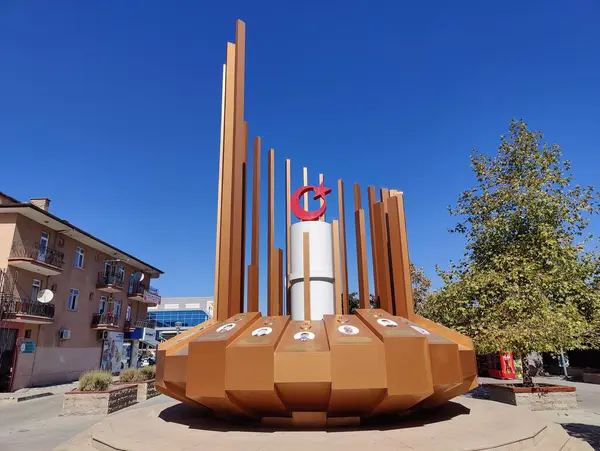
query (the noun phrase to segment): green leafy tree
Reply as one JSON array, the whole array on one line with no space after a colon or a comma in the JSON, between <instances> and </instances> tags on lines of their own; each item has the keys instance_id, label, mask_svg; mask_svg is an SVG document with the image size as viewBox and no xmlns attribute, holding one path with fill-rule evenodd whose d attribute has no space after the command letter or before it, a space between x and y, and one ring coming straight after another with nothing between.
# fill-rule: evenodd
<instances>
[{"instance_id":1,"label":"green leafy tree","mask_svg":"<svg viewBox=\"0 0 600 451\"><path fill-rule=\"evenodd\" d=\"M422 312L430 294L431 285L431 281L425 274L423 268L417 268L411 262L410 266L411 274L411 281L413 289L414 308L417 313Z\"/></svg>"},{"instance_id":2,"label":"green leafy tree","mask_svg":"<svg viewBox=\"0 0 600 451\"><path fill-rule=\"evenodd\" d=\"M413 296L416 311L420 311L425 302L426 302L430 292L431 281L425 274L423 269L415 267L411 262L410 268L411 272L411 281L413 288ZM349 308L351 315L359 306L359 302L358 293L354 292L349 294ZM370 308L379 308L379 301L375 298L373 294L370 294Z\"/></svg>"},{"instance_id":3,"label":"green leafy tree","mask_svg":"<svg viewBox=\"0 0 600 451\"><path fill-rule=\"evenodd\" d=\"M502 136L496 156L485 155L473 150L470 163L477 179L476 187L460 194L456 208L450 208L450 213L460 218L453 231L466 237L466 253L462 260L451 265L448 271L437 270L445 285L423 305L423 315L473 337L478 353L512 352L523 358L533 351L558 353L562 350L579 349L590 345L596 337L600 299L599 257L596 249L586 250L585 246L592 237L585 234L590 215L599 212L598 197L592 188L573 185L570 163L562 160L561 148L556 144L542 143L543 135L538 131L530 131L523 121L511 121L508 136ZM527 365L523 365L523 381L525 385L533 385Z\"/></svg>"}]
</instances>

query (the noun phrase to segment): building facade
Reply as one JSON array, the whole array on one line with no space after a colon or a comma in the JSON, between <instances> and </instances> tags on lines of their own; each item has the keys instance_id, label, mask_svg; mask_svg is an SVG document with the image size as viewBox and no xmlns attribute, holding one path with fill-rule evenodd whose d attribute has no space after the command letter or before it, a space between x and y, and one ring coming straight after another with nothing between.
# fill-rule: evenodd
<instances>
[{"instance_id":1,"label":"building facade","mask_svg":"<svg viewBox=\"0 0 600 451\"><path fill-rule=\"evenodd\" d=\"M162 271L51 214L48 199L33 199L28 202L21 202L0 192L0 270L2 274L0 285L0 390L14 390L25 387L67 382L77 379L82 372L106 365L106 358L122 362L127 360L123 346L115 346L114 342L123 343L127 334L139 327L154 326L147 319L147 306L160 303L160 296L149 284L150 280L159 277ZM132 359L132 342L129 347L129 364Z\"/></svg>"},{"instance_id":2,"label":"building facade","mask_svg":"<svg viewBox=\"0 0 600 451\"><path fill-rule=\"evenodd\" d=\"M213 316L213 297L164 297L159 305L148 307L148 319L156 324L156 329L161 340L169 339L181 331L188 329L202 323Z\"/></svg>"}]
</instances>

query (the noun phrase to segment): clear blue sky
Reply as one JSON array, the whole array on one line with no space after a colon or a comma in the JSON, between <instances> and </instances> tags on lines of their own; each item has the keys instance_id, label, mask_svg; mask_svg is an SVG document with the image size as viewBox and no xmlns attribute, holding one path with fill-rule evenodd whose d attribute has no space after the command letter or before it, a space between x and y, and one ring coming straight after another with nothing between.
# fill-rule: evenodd
<instances>
[{"instance_id":1,"label":"clear blue sky","mask_svg":"<svg viewBox=\"0 0 600 451\"><path fill-rule=\"evenodd\" d=\"M471 147L492 153L512 117L524 118L534 128L543 128L547 139L561 144L579 183L599 185L600 159L597 133L600 122L600 3L594 0L510 2L461 1L387 2L280 2L135 1L55 2L4 0L0 4L0 189L22 200L43 195L52 198L52 212L165 270L166 274L157 283L163 296L212 295L222 62L227 40L233 40L235 18L247 21L246 115L252 135L262 135L266 146L276 148L278 212L276 245L284 247L283 161L292 158L293 187L300 185L302 165L308 165L313 182L321 171L331 183L342 177L347 183L347 208L351 208L351 182L402 189L406 196L411 259L433 277L435 263L444 266L463 255L463 240L446 232L455 223L446 210L462 190L473 185L468 158ZM355 251L351 244L349 256L350 274L355 282ZM591 230L600 231L598 217ZM262 235L263 267L266 241Z\"/></svg>"}]
</instances>

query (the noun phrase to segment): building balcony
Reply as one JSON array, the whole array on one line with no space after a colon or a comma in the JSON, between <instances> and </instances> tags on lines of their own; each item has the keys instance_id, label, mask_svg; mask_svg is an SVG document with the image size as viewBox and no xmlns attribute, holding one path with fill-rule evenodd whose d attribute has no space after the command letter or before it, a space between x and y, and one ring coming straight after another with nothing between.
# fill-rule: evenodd
<instances>
[{"instance_id":1,"label":"building balcony","mask_svg":"<svg viewBox=\"0 0 600 451\"><path fill-rule=\"evenodd\" d=\"M0 319L3 321L10 321L18 323L41 324L50 324L54 322L55 308L55 304L43 303L23 298L17 298L13 296L5 295L0 295Z\"/></svg>"},{"instance_id":2,"label":"building balcony","mask_svg":"<svg viewBox=\"0 0 600 451\"><path fill-rule=\"evenodd\" d=\"M142 320L126 320L124 329L127 330L133 330L137 328L146 328L155 329L156 327L156 321L152 319L144 319Z\"/></svg>"},{"instance_id":3,"label":"building balcony","mask_svg":"<svg viewBox=\"0 0 600 451\"><path fill-rule=\"evenodd\" d=\"M19 241L14 241L12 246L8 261L8 265L46 276L53 276L61 274L64 264L64 254L47 246L42 246L37 242L30 243Z\"/></svg>"},{"instance_id":4,"label":"building balcony","mask_svg":"<svg viewBox=\"0 0 600 451\"><path fill-rule=\"evenodd\" d=\"M157 289L151 286L138 282L130 285L128 292L128 299L146 303L152 305L156 305L160 304L161 298Z\"/></svg>"},{"instance_id":5,"label":"building balcony","mask_svg":"<svg viewBox=\"0 0 600 451\"><path fill-rule=\"evenodd\" d=\"M104 330L118 330L119 322L119 316L111 313L104 314L96 313L92 316L91 329Z\"/></svg>"},{"instance_id":6,"label":"building balcony","mask_svg":"<svg viewBox=\"0 0 600 451\"><path fill-rule=\"evenodd\" d=\"M107 293L115 293L123 291L123 275L118 273L111 273L99 272L96 287L97 290Z\"/></svg>"}]
</instances>

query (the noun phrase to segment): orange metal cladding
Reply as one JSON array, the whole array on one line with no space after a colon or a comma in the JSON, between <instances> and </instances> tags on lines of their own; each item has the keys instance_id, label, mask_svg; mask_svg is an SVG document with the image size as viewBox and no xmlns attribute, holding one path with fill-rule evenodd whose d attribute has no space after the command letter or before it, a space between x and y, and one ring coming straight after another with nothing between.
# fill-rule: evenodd
<instances>
[{"instance_id":1,"label":"orange metal cladding","mask_svg":"<svg viewBox=\"0 0 600 451\"><path fill-rule=\"evenodd\" d=\"M260 250L259 246L260 236L260 171L261 149L261 138L255 136L253 150L253 178L252 201L252 220L251 243L251 264L248 270L248 312L254 312L259 310L259 260Z\"/></svg>"},{"instance_id":2,"label":"orange metal cladding","mask_svg":"<svg viewBox=\"0 0 600 451\"><path fill-rule=\"evenodd\" d=\"M243 177L242 186L242 214L241 237L242 246L241 247L240 270L241 277L240 284L240 297L239 302L240 312L244 312L244 303L246 267L246 257L247 207L247 199L248 173L247 175L248 167L248 123L244 121L244 160L242 172Z\"/></svg>"},{"instance_id":3,"label":"orange metal cladding","mask_svg":"<svg viewBox=\"0 0 600 451\"><path fill-rule=\"evenodd\" d=\"M277 266L276 264L277 275L276 273L277 306L277 310L276 315L283 315L284 301L285 298L284 293L284 284L283 273L284 269L283 254L283 249L277 248L275 253Z\"/></svg>"},{"instance_id":4,"label":"orange metal cladding","mask_svg":"<svg viewBox=\"0 0 600 451\"><path fill-rule=\"evenodd\" d=\"M332 223L334 266L335 315L325 315L322 321L292 321L283 315L284 271L283 250L274 248L274 151L268 153L268 318L262 318L258 310L260 169L260 138L254 141L251 263L248 268L248 309L257 311L249 313L231 313L244 307L237 290L244 290L244 255L237 243L244 246L246 197L247 125L243 119L243 23L237 22L236 34L241 50L236 57L236 44L228 43L222 104L222 135L219 175L215 294L216 317L159 345L157 352L156 388L160 392L201 409L211 408L215 414L241 416L268 424L299 426L325 426L354 425L374 415L400 412L417 403L424 407L434 407L477 386L477 373L473 343L469 338L414 314L403 197L401 192L381 190L382 202L374 202L374 190L369 187L369 205L376 285L383 309L369 309L365 218L358 185L354 186L357 254L361 310L355 315L341 315L348 310L348 286L343 181L338 182L339 234L337 220ZM303 237L305 318L310 319L310 241L307 232ZM286 250L285 274L289 274L290 166L288 159L286 166Z\"/></svg>"},{"instance_id":5,"label":"orange metal cladding","mask_svg":"<svg viewBox=\"0 0 600 451\"><path fill-rule=\"evenodd\" d=\"M412 287L410 277L410 265L408 253L408 248L406 240L406 227L404 217L404 211L403 196L400 192L397 196L391 197L387 200L388 217L389 221L390 257L393 270L392 278L393 282L394 304L394 310L396 315L412 319L414 313L414 309Z\"/></svg>"},{"instance_id":6,"label":"orange metal cladding","mask_svg":"<svg viewBox=\"0 0 600 451\"><path fill-rule=\"evenodd\" d=\"M372 252L373 269L374 291L375 299L380 299L380 288L379 273L380 269L378 265L377 251L375 231L374 222L374 214L373 207L375 203L377 203L376 193L376 189L372 186L368 186L367 190L368 194L369 215L370 223L371 248Z\"/></svg>"},{"instance_id":7,"label":"orange metal cladding","mask_svg":"<svg viewBox=\"0 0 600 451\"><path fill-rule=\"evenodd\" d=\"M220 260L218 264L218 283L219 283L216 315L218 320L223 320L230 316L229 309L231 269L230 260L231 242L232 238L231 233L231 202L233 198L233 165L234 145L235 75L235 44L227 43L225 91L224 133L223 148L223 166L221 224L219 250Z\"/></svg>"},{"instance_id":8,"label":"orange metal cladding","mask_svg":"<svg viewBox=\"0 0 600 451\"><path fill-rule=\"evenodd\" d=\"M340 278L340 254L339 231L339 220L332 220L333 260L334 286L334 305L336 314L342 314L343 312Z\"/></svg>"},{"instance_id":9,"label":"orange metal cladding","mask_svg":"<svg viewBox=\"0 0 600 451\"><path fill-rule=\"evenodd\" d=\"M355 218L356 247L357 253L357 261L359 292L359 300L360 308L368 308L370 305L370 298L368 282L368 269L367 260L366 237L366 232L364 212L362 206L360 188L359 184L354 184L354 196Z\"/></svg>"},{"instance_id":10,"label":"orange metal cladding","mask_svg":"<svg viewBox=\"0 0 600 451\"><path fill-rule=\"evenodd\" d=\"M275 269L276 265L275 258L274 235L274 207L275 209L274 198L275 191L274 184L274 150L270 149L268 153L268 212L267 219L268 223L267 232L267 250L268 272L267 277L268 281L267 292L267 307L269 315L274 315L277 310L278 300L276 296L276 287L277 283L275 279Z\"/></svg>"},{"instance_id":11,"label":"orange metal cladding","mask_svg":"<svg viewBox=\"0 0 600 451\"><path fill-rule=\"evenodd\" d=\"M373 225L372 236L375 237L373 241L377 251L373 252L377 259L379 282L379 299L381 308L389 312L393 312L393 299L391 286L388 244L387 221L383 203L380 202L373 205Z\"/></svg>"},{"instance_id":12,"label":"orange metal cladding","mask_svg":"<svg viewBox=\"0 0 600 451\"><path fill-rule=\"evenodd\" d=\"M338 206L340 226L340 242L341 268L342 296L343 312L348 314L349 310L348 296L349 292L348 283L348 270L346 246L345 208L344 201L344 191L343 182L340 178L338 181Z\"/></svg>"},{"instance_id":13,"label":"orange metal cladding","mask_svg":"<svg viewBox=\"0 0 600 451\"><path fill-rule=\"evenodd\" d=\"M234 138L233 174L233 182L232 199L230 207L232 212L231 219L231 228L232 232L231 243L230 280L229 311L230 315L241 312L243 304L244 294L245 264L244 258L245 252L245 233L243 229L245 179L244 172L246 153L245 147L246 139L246 128L244 122L244 80L245 58L245 23L239 20L236 23L235 83Z\"/></svg>"},{"instance_id":14,"label":"orange metal cladding","mask_svg":"<svg viewBox=\"0 0 600 451\"><path fill-rule=\"evenodd\" d=\"M291 313L291 302L289 278L291 271L291 160L286 158L285 167L285 186L286 192L285 197L286 231L286 259L285 282L285 291L286 307L285 311L287 315Z\"/></svg>"},{"instance_id":15,"label":"orange metal cladding","mask_svg":"<svg viewBox=\"0 0 600 451\"><path fill-rule=\"evenodd\" d=\"M214 288L214 311L218 312L219 286L220 256L220 239L222 220L222 202L223 180L224 136L224 124L225 102L225 94L226 64L223 65L222 84L222 95L221 118L220 143L219 166L218 192L217 209L216 239L215 254Z\"/></svg>"},{"instance_id":16,"label":"orange metal cladding","mask_svg":"<svg viewBox=\"0 0 600 451\"><path fill-rule=\"evenodd\" d=\"M311 317L311 311L310 306L311 302L310 289L310 237L308 232L303 232L303 257L304 299L304 321L310 321Z\"/></svg>"}]
</instances>

